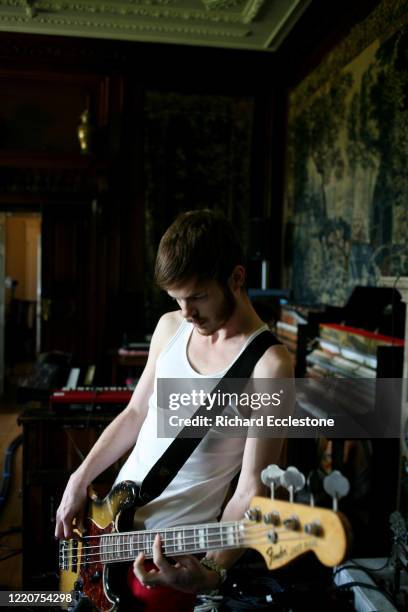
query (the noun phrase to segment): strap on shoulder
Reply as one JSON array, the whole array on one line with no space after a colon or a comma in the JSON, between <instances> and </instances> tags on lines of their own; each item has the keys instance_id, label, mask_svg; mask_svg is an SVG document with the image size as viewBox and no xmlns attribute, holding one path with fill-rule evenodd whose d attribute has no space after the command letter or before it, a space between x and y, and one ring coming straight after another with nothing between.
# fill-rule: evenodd
<instances>
[{"instance_id":1,"label":"strap on shoulder","mask_svg":"<svg viewBox=\"0 0 408 612\"><path fill-rule=\"evenodd\" d=\"M190 438L184 437L186 427L184 427L145 477L140 488L140 505L144 505L159 496L171 482L198 445L211 426L201 427L202 436L198 438ZM248 379L251 375L256 364L269 347L280 343L270 331L266 330L259 334L252 340L218 383L212 392L215 393L222 388L226 378ZM192 417L208 414L205 403L198 408ZM213 408L212 415L217 415L222 413L225 407L221 407L217 409Z\"/></svg>"}]
</instances>

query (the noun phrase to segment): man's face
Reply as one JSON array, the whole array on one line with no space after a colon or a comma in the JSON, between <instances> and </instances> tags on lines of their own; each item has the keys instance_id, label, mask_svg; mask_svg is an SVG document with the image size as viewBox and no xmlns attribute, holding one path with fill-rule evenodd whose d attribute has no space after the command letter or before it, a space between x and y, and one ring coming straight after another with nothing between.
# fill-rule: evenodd
<instances>
[{"instance_id":1,"label":"man's face","mask_svg":"<svg viewBox=\"0 0 408 612\"><path fill-rule=\"evenodd\" d=\"M221 286L217 281L212 280L200 282L194 281L184 283L176 287L172 287L167 290L168 295L176 301L180 307L182 315L187 321L192 322L199 333L207 336L213 334L225 324L234 312L236 304L236 299L228 286Z\"/></svg>"}]
</instances>

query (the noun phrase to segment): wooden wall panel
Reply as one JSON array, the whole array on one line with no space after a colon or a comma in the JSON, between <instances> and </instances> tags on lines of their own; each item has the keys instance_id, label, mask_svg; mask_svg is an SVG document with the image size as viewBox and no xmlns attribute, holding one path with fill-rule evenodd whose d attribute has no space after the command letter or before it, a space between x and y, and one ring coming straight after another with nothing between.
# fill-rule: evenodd
<instances>
[{"instance_id":1,"label":"wooden wall panel","mask_svg":"<svg viewBox=\"0 0 408 612\"><path fill-rule=\"evenodd\" d=\"M66 350L74 353L79 360L107 364L109 350L117 348L125 332L134 337L151 332L152 321L147 322L145 315L145 285L153 280L146 277L145 230L146 157L145 152L145 96L148 91L176 92L180 97L195 95L248 97L261 100L266 86L261 75L273 64L272 56L213 49L196 49L188 50L197 69L192 72L185 62L185 47L137 44L4 34L0 42L0 85L7 93L8 104L0 112L4 125L15 124L16 117L23 117L22 123L0 136L0 204L2 208L42 210L47 218L43 230L43 297L51 302L50 319L44 323L43 350ZM263 210L269 193L265 168L264 121L265 106L255 104L261 128L256 133L250 149L257 152L255 177L250 186L256 197L250 200ZM94 124L93 150L91 156L80 156L76 136L79 114L88 105ZM172 220L176 211L169 202L168 218ZM77 210L78 206L83 206L86 223ZM251 216L250 212L241 212L239 217Z\"/></svg>"}]
</instances>

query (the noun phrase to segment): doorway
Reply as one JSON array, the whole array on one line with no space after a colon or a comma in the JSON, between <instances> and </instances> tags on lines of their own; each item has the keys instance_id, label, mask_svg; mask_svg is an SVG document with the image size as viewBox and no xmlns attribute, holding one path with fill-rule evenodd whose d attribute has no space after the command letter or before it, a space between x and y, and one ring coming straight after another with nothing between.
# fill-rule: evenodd
<instances>
[{"instance_id":1,"label":"doorway","mask_svg":"<svg viewBox=\"0 0 408 612\"><path fill-rule=\"evenodd\" d=\"M15 212L7 212L2 215L3 219L4 235L4 358L3 378L6 390L8 385L14 385L19 376L24 375L32 366L40 350L41 334L41 240L41 214L32 212L19 213Z\"/></svg>"}]
</instances>

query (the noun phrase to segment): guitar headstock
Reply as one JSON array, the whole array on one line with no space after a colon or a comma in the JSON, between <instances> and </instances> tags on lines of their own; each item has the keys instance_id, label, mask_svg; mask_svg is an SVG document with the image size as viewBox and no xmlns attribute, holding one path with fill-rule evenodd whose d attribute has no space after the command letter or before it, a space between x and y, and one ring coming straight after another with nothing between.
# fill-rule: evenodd
<instances>
[{"instance_id":1,"label":"guitar headstock","mask_svg":"<svg viewBox=\"0 0 408 612\"><path fill-rule=\"evenodd\" d=\"M313 551L321 563L327 566L334 566L339 564L343 561L347 551L347 522L342 515L328 509L261 497L254 497L246 514L247 519L244 523L244 545L255 549L262 554L269 569L275 569L289 563L299 556L309 551Z\"/></svg>"}]
</instances>

